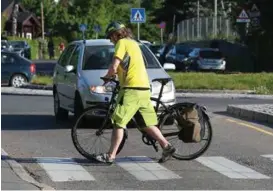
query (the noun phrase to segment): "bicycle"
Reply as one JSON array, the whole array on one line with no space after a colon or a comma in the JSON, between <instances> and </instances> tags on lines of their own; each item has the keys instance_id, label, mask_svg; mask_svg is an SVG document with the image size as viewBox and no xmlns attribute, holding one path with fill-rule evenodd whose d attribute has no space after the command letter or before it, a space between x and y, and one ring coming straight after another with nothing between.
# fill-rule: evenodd
<instances>
[{"instance_id":1,"label":"bicycle","mask_svg":"<svg viewBox=\"0 0 273 191\"><path fill-rule=\"evenodd\" d=\"M152 80L162 83L159 94L157 98L151 97L151 100L156 102L155 110L157 114L160 105L162 105L163 111L158 115L158 127L161 131L164 137L179 137L180 128L174 132L163 133L163 128L167 120L175 121L178 114L182 111L194 105L196 105L200 110L202 114L200 118L202 126L201 132L203 138L205 134L205 128L208 127L208 135L207 142L201 149L196 152L192 154L183 156L177 153L177 151L173 154L173 158L180 160L192 160L200 156L209 148L212 138L212 128L211 124L210 119L206 112L206 108L197 104L188 102L178 103L170 106L166 106L161 100L162 95L164 87L172 78L160 78ZM113 112L115 108L117 95L120 89L119 82L113 79L108 79L101 77L102 80L107 80L114 83L115 87L111 90L112 94L110 101L103 104L99 104L85 109L82 113L78 118L76 122L71 131L72 140L75 147L78 152L83 156L88 159L92 160L97 153L92 152L88 151L82 147L77 136L77 132L84 123L88 117L91 117L92 122L89 125L96 122L100 124L98 129L95 131L94 136L96 137L100 137L107 133L105 132L112 128L110 117ZM135 119L136 118L132 118L127 127L130 126L135 127L142 133L142 140L144 144L151 146L158 152L158 145L157 141L152 138L147 134L139 128ZM128 138L127 128L124 131L124 135L121 143L118 149L117 154L123 149L125 143ZM96 119L99 117L103 118L100 120ZM93 145L94 146L96 144L97 140ZM184 145L188 143L183 142ZM90 147L92 145L86 144Z\"/></svg>"}]
</instances>

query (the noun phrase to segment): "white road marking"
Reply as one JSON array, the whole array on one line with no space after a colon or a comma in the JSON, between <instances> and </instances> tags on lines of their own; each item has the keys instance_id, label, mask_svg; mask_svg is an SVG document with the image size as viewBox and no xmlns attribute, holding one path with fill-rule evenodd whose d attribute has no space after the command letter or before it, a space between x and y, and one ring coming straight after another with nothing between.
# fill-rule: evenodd
<instances>
[{"instance_id":1,"label":"white road marking","mask_svg":"<svg viewBox=\"0 0 273 191\"><path fill-rule=\"evenodd\" d=\"M269 155L261 155L262 157L269 158L273 161L273 155L267 154Z\"/></svg>"},{"instance_id":2,"label":"white road marking","mask_svg":"<svg viewBox=\"0 0 273 191\"><path fill-rule=\"evenodd\" d=\"M19 163L14 160L9 158L8 153L6 153L1 147L1 157L3 157L5 158L1 160L5 160L8 163L11 168L15 173L16 174L23 180L32 184L36 186L42 190L55 190L55 189L43 183L41 183L37 181L31 176L30 175L23 167L23 166L19 164Z\"/></svg>"},{"instance_id":3,"label":"white road marking","mask_svg":"<svg viewBox=\"0 0 273 191\"><path fill-rule=\"evenodd\" d=\"M267 176L253 170L249 168L243 166L234 162L223 157L200 157L195 160L206 166L230 178L235 179L269 179L271 178Z\"/></svg>"},{"instance_id":4,"label":"white road marking","mask_svg":"<svg viewBox=\"0 0 273 191\"><path fill-rule=\"evenodd\" d=\"M117 158L116 162L119 166L127 171L140 181L159 180L174 179L178 179L183 178L178 175L159 164L151 159L145 156L131 156L133 157L128 156L128 157Z\"/></svg>"},{"instance_id":5,"label":"white road marking","mask_svg":"<svg viewBox=\"0 0 273 191\"><path fill-rule=\"evenodd\" d=\"M75 181L94 181L95 179L94 177L81 166L71 158L51 158L45 157L43 158L35 158L37 159L37 163L47 172L50 177L52 181L56 182Z\"/></svg>"}]
</instances>

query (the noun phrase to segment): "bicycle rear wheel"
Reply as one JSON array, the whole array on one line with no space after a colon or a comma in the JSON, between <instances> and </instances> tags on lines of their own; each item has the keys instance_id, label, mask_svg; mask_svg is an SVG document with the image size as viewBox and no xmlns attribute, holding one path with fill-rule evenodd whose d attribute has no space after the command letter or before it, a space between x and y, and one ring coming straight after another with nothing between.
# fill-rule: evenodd
<instances>
[{"instance_id":1,"label":"bicycle rear wheel","mask_svg":"<svg viewBox=\"0 0 273 191\"><path fill-rule=\"evenodd\" d=\"M179 129L178 124L176 127L176 121L175 116L171 113L167 113L163 114L163 117L161 118L159 127L162 133L169 142L176 148L176 152L173 155L173 157L179 160L191 160L195 159L203 154L209 147L211 143L213 133L212 128L209 117L202 111L202 116L201 121L202 125L201 130L201 135L202 139L200 142L192 143L186 143L179 139L178 135L179 131ZM179 110L180 111L192 105L194 103L178 103L172 106L173 111ZM173 125L165 125L166 120L172 118L175 122ZM201 143L205 143L202 146L196 149L186 149L189 148L196 147L201 145ZM181 153L187 150L189 150L193 151L193 152L185 154Z\"/></svg>"},{"instance_id":2,"label":"bicycle rear wheel","mask_svg":"<svg viewBox=\"0 0 273 191\"><path fill-rule=\"evenodd\" d=\"M113 127L110 120L109 116L107 116L108 109L102 105L98 105L96 106L90 107L84 110L77 120L71 131L72 140L75 147L78 152L83 156L88 159L92 160L95 155L108 152L111 142L111 138ZM117 154L121 151L125 143L127 136L127 132L125 129L124 135L121 143L118 149ZM83 137L80 136L83 135Z\"/></svg>"}]
</instances>

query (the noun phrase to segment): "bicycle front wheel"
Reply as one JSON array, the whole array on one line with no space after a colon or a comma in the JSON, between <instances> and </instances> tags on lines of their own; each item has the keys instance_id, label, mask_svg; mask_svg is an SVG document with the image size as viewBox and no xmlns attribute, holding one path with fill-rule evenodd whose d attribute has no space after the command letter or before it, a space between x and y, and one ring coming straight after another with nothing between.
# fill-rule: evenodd
<instances>
[{"instance_id":1,"label":"bicycle front wheel","mask_svg":"<svg viewBox=\"0 0 273 191\"><path fill-rule=\"evenodd\" d=\"M109 116L107 116L108 110L105 106L98 105L96 106L90 107L84 110L77 120L71 131L72 140L75 147L78 152L83 156L88 159L92 160L95 155L102 153L107 153L110 147L111 143L111 139L113 127L110 120ZM125 143L127 136L126 129L121 143L118 149L117 154L121 151Z\"/></svg>"},{"instance_id":2,"label":"bicycle front wheel","mask_svg":"<svg viewBox=\"0 0 273 191\"><path fill-rule=\"evenodd\" d=\"M173 155L173 157L179 160L191 160L195 159L203 154L209 147L212 139L212 135L213 133L212 128L209 117L204 113L202 113L202 117L200 119L202 124L201 129L201 136L202 138L200 142L196 142L186 143L179 139L178 135L181 127L179 127L176 121L175 116L170 113L165 113L167 114L164 114L160 121L160 123L159 127L164 137L176 148L176 152ZM187 108L193 104L194 103L178 103L172 106L171 106L173 111L176 112L176 110L181 111ZM166 125L166 120L171 118L172 120L173 118L174 124L170 125Z\"/></svg>"}]
</instances>

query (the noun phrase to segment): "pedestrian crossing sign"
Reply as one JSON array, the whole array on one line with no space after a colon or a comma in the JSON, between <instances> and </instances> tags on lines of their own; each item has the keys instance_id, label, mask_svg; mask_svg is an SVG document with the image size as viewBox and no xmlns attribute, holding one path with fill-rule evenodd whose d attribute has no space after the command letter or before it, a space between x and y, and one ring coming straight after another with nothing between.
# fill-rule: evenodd
<instances>
[{"instance_id":1,"label":"pedestrian crossing sign","mask_svg":"<svg viewBox=\"0 0 273 191\"><path fill-rule=\"evenodd\" d=\"M131 12L130 21L132 23L145 23L146 21L145 8L131 8Z\"/></svg>"},{"instance_id":2,"label":"pedestrian crossing sign","mask_svg":"<svg viewBox=\"0 0 273 191\"><path fill-rule=\"evenodd\" d=\"M236 21L239 23L245 23L250 22L249 16L248 15L244 9L243 9L240 14L237 18Z\"/></svg>"}]
</instances>

